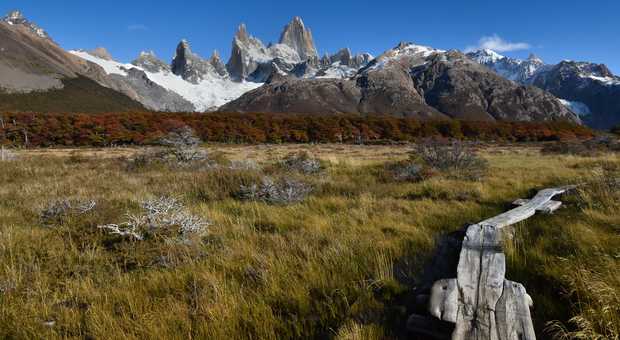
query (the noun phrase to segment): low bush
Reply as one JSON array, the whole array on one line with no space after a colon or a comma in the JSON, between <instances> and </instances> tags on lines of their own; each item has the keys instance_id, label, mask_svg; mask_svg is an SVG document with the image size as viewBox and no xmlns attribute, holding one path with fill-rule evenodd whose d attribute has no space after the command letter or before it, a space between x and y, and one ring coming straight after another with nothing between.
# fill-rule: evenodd
<instances>
[{"instance_id":1,"label":"low bush","mask_svg":"<svg viewBox=\"0 0 620 340\"><path fill-rule=\"evenodd\" d=\"M313 188L309 184L287 177L276 180L270 177L264 176L260 183L255 183L248 185L242 185L237 194L237 198L244 200L262 201L271 204L277 204L282 205L296 203L303 201L311 192Z\"/></svg>"},{"instance_id":2,"label":"low bush","mask_svg":"<svg viewBox=\"0 0 620 340\"><path fill-rule=\"evenodd\" d=\"M432 175L428 168L426 168L416 162L411 160L399 162L393 163L389 163L384 166L388 174L388 179L397 181L402 182L418 182L426 179Z\"/></svg>"},{"instance_id":3,"label":"low bush","mask_svg":"<svg viewBox=\"0 0 620 340\"><path fill-rule=\"evenodd\" d=\"M161 197L145 201L141 203L142 213L137 215L127 214L127 221L116 224L99 225L98 228L106 231L111 234L129 238L141 241L147 239L161 237L170 240L186 240L193 235L203 235L206 231L210 223L202 218L189 213L181 202L175 198L171 197Z\"/></svg>"},{"instance_id":4,"label":"low bush","mask_svg":"<svg viewBox=\"0 0 620 340\"><path fill-rule=\"evenodd\" d=\"M96 202L93 200L75 200L63 199L48 203L41 211L39 215L43 225L48 226L60 223L62 219L72 215L77 215L84 214L92 210L96 207Z\"/></svg>"},{"instance_id":5,"label":"low bush","mask_svg":"<svg viewBox=\"0 0 620 340\"><path fill-rule=\"evenodd\" d=\"M164 149L154 149L148 150L139 154L130 162L130 169L137 169L155 165L164 165L177 168L184 168L195 167L210 168L215 166L216 162L210 158L207 151L198 147L200 143L200 139L196 137L192 129L188 127L182 127L169 133L160 139L158 143L165 147Z\"/></svg>"},{"instance_id":6,"label":"low bush","mask_svg":"<svg viewBox=\"0 0 620 340\"><path fill-rule=\"evenodd\" d=\"M486 173L488 169L488 162L476 154L471 147L462 142L455 141L451 143L427 142L416 145L414 152L411 155L411 160L416 161L429 168L443 173L453 177L460 178L477 180L483 177Z\"/></svg>"},{"instance_id":7,"label":"low bush","mask_svg":"<svg viewBox=\"0 0 620 340\"><path fill-rule=\"evenodd\" d=\"M324 170L324 167L321 161L317 158L312 157L309 153L305 152L300 152L296 153L292 153L288 155L280 162L280 166L284 169L288 171L293 171L305 174L315 174L320 172Z\"/></svg>"},{"instance_id":8,"label":"low bush","mask_svg":"<svg viewBox=\"0 0 620 340\"><path fill-rule=\"evenodd\" d=\"M17 155L12 151L10 149L6 149L3 147L1 148L0 149L0 161L4 162L5 161L13 161L17 159Z\"/></svg>"}]
</instances>

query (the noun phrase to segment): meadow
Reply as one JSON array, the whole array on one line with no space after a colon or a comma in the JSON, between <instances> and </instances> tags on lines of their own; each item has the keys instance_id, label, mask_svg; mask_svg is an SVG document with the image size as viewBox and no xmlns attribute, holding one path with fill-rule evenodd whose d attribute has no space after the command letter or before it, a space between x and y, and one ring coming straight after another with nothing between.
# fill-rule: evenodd
<instances>
[{"instance_id":1,"label":"meadow","mask_svg":"<svg viewBox=\"0 0 620 340\"><path fill-rule=\"evenodd\" d=\"M581 184L577 191L560 199L566 204L553 215L538 215L516 226L513 239L506 241L507 278L524 284L534 301L533 316L539 339L620 339L620 326L620 156L616 153L599 153L587 156L540 153L540 145L475 145L475 152L489 165L486 171L473 177L456 175L450 172L432 171L414 180L396 179L389 166L408 159L412 144L373 146L332 144L306 145L210 145L198 147L209 156L200 166L172 166L166 162L151 162L146 148L33 149L16 152L15 160L0 161L0 338L21 339L41 338L52 339L383 339L417 338L406 329L408 315L422 311L416 298L441 237L509 209L514 199L531 197L537 190L558 185ZM302 151L321 162L309 171L284 166L287 156ZM266 194L256 187L267 176L294 189L304 185L303 196L284 190ZM173 202L173 216L162 218L143 212L153 205ZM154 231L154 224L176 227Z\"/></svg>"}]
</instances>

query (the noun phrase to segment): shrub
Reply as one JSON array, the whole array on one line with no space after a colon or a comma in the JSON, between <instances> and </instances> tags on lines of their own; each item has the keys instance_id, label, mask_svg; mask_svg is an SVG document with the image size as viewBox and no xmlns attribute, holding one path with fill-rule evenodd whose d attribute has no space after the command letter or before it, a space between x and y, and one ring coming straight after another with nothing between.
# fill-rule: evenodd
<instances>
[{"instance_id":1,"label":"shrub","mask_svg":"<svg viewBox=\"0 0 620 340\"><path fill-rule=\"evenodd\" d=\"M17 159L17 155L12 151L3 147L1 148L0 149L0 161L12 161Z\"/></svg>"},{"instance_id":2,"label":"shrub","mask_svg":"<svg viewBox=\"0 0 620 340\"><path fill-rule=\"evenodd\" d=\"M136 240L143 240L155 237L163 237L166 239L178 239L185 240L192 235L203 235L206 231L210 223L201 218L191 214L187 211L183 204L175 198L169 197L160 197L158 198L144 201L141 205L143 212L138 215L127 214L128 220L119 224L110 224L97 226L100 229L105 230L112 234L135 239Z\"/></svg>"},{"instance_id":3,"label":"shrub","mask_svg":"<svg viewBox=\"0 0 620 340\"><path fill-rule=\"evenodd\" d=\"M412 161L402 161L404 162L392 163L386 165L386 169L389 174L389 178L397 181L408 182L418 182L423 180L429 176L429 172L420 165Z\"/></svg>"},{"instance_id":4,"label":"shrub","mask_svg":"<svg viewBox=\"0 0 620 340\"><path fill-rule=\"evenodd\" d=\"M261 169L260 165L255 161L253 160L245 159L247 160L232 161L229 163L228 168L230 170L251 170L260 171Z\"/></svg>"},{"instance_id":5,"label":"shrub","mask_svg":"<svg viewBox=\"0 0 620 340\"><path fill-rule=\"evenodd\" d=\"M312 190L311 186L305 183L289 178L282 178L278 180L275 180L270 177L263 177L260 183L255 183L248 185L242 185L237 195L238 199L247 200L262 201L271 204L289 204L301 202L309 195Z\"/></svg>"},{"instance_id":6,"label":"shrub","mask_svg":"<svg viewBox=\"0 0 620 340\"><path fill-rule=\"evenodd\" d=\"M454 142L447 144L436 142L425 142L427 143L418 144L411 156L412 161L417 161L430 168L459 178L478 179L484 176L488 168L488 162L480 157L467 145L461 142Z\"/></svg>"},{"instance_id":7,"label":"shrub","mask_svg":"<svg viewBox=\"0 0 620 340\"><path fill-rule=\"evenodd\" d=\"M76 200L62 199L64 200L59 200L48 203L46 207L41 210L40 214L40 219L43 225L49 226L60 221L67 216L84 214L92 210L96 207L96 202L93 200Z\"/></svg>"},{"instance_id":8,"label":"shrub","mask_svg":"<svg viewBox=\"0 0 620 340\"><path fill-rule=\"evenodd\" d=\"M162 150L150 150L140 154L133 160L133 167L137 168L155 164L162 164L174 167L183 168L196 166L213 167L216 163L210 159L208 152L198 147L200 140L195 135L192 129L188 127L184 127L171 132L159 140L159 144L163 145L166 148Z\"/></svg>"},{"instance_id":9,"label":"shrub","mask_svg":"<svg viewBox=\"0 0 620 340\"><path fill-rule=\"evenodd\" d=\"M315 174L321 172L324 168L324 167L319 159L312 157L309 153L305 152L299 152L297 153L292 153L286 156L280 163L281 167L289 171L294 171L299 172L305 174Z\"/></svg>"},{"instance_id":10,"label":"shrub","mask_svg":"<svg viewBox=\"0 0 620 340\"><path fill-rule=\"evenodd\" d=\"M175 148L180 148L195 147L199 145L201 141L195 134L193 130L189 126L185 126L174 130L170 132L164 137L160 138L159 143L164 146Z\"/></svg>"},{"instance_id":11,"label":"shrub","mask_svg":"<svg viewBox=\"0 0 620 340\"><path fill-rule=\"evenodd\" d=\"M163 145L166 149L148 150L138 155L132 160L130 168L134 169L159 164L180 168L197 167L197 166L209 168L215 166L215 162L210 159L208 152L198 147L200 140L194 134L193 130L187 126L173 131L159 140L159 144Z\"/></svg>"}]
</instances>

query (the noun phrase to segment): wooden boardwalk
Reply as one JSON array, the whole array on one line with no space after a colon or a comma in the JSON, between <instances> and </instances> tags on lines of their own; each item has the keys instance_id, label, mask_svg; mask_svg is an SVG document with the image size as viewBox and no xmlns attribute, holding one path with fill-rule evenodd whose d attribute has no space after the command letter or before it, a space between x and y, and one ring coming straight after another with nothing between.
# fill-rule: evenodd
<instances>
[{"instance_id":1,"label":"wooden boardwalk","mask_svg":"<svg viewBox=\"0 0 620 340\"><path fill-rule=\"evenodd\" d=\"M537 212L551 213L561 206L561 202L551 200L555 196L575 188L567 187L546 189L541 191L531 200L520 200L513 202L520 207L468 227L461 249L456 278L440 280L433 285L428 307L431 315L441 320L456 324L451 339L458 340L472 339L497 340L534 340L535 336L529 308L534 304L522 284L505 279L506 268L505 257L502 248L502 229L531 217Z\"/></svg>"}]
</instances>

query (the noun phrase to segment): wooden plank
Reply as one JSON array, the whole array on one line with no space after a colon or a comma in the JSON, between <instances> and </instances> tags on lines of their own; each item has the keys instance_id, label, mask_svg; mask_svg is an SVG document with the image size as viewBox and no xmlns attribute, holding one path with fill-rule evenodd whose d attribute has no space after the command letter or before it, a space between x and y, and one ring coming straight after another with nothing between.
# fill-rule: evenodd
<instances>
[{"instance_id":1,"label":"wooden plank","mask_svg":"<svg viewBox=\"0 0 620 340\"><path fill-rule=\"evenodd\" d=\"M562 203L563 202L551 200L537 208L537 211L548 214L552 213L561 207Z\"/></svg>"},{"instance_id":2,"label":"wooden plank","mask_svg":"<svg viewBox=\"0 0 620 340\"><path fill-rule=\"evenodd\" d=\"M501 248L501 234L495 226L479 224L477 225L469 226L463 245L457 270L457 281L459 306L455 330L453 334L453 339L487 339L494 340L498 339L494 308L502 294L505 271L505 257Z\"/></svg>"},{"instance_id":3,"label":"wooden plank","mask_svg":"<svg viewBox=\"0 0 620 340\"><path fill-rule=\"evenodd\" d=\"M457 279L444 279L442 280L436 281L431 290L431 298L429 304L429 310L432 315L441 320L456 323L456 318L458 310L458 300Z\"/></svg>"},{"instance_id":4,"label":"wooden plank","mask_svg":"<svg viewBox=\"0 0 620 340\"><path fill-rule=\"evenodd\" d=\"M504 283L503 293L496 306L496 323L498 326L499 339L504 340L514 339L525 340L536 340L532 319L531 321L530 309L532 302L531 297L527 294L524 286L519 283L506 280Z\"/></svg>"},{"instance_id":5,"label":"wooden plank","mask_svg":"<svg viewBox=\"0 0 620 340\"><path fill-rule=\"evenodd\" d=\"M527 199L519 199L515 200L512 204L517 206L521 206L526 204L531 200Z\"/></svg>"},{"instance_id":6,"label":"wooden plank","mask_svg":"<svg viewBox=\"0 0 620 340\"><path fill-rule=\"evenodd\" d=\"M531 199L522 199L514 202L518 207L469 227L464 238L460 255L456 279L446 279L437 281L432 289L428 312L442 320L457 323L451 339L458 340L480 339L489 340L531 340L535 339L529 308L532 303L522 284L505 280L505 256L502 250L502 228L517 223L530 217L538 211L550 213L561 207L561 202L551 200L555 196L575 188L571 186L541 190Z\"/></svg>"},{"instance_id":7,"label":"wooden plank","mask_svg":"<svg viewBox=\"0 0 620 340\"><path fill-rule=\"evenodd\" d=\"M489 225L493 225L500 228L514 224L524 220L534 215L536 211L536 209L548 202L555 196L563 193L574 188L576 186L569 186L565 187L547 189L539 191L537 195L526 203L518 207L507 212L481 222L480 224Z\"/></svg>"}]
</instances>

